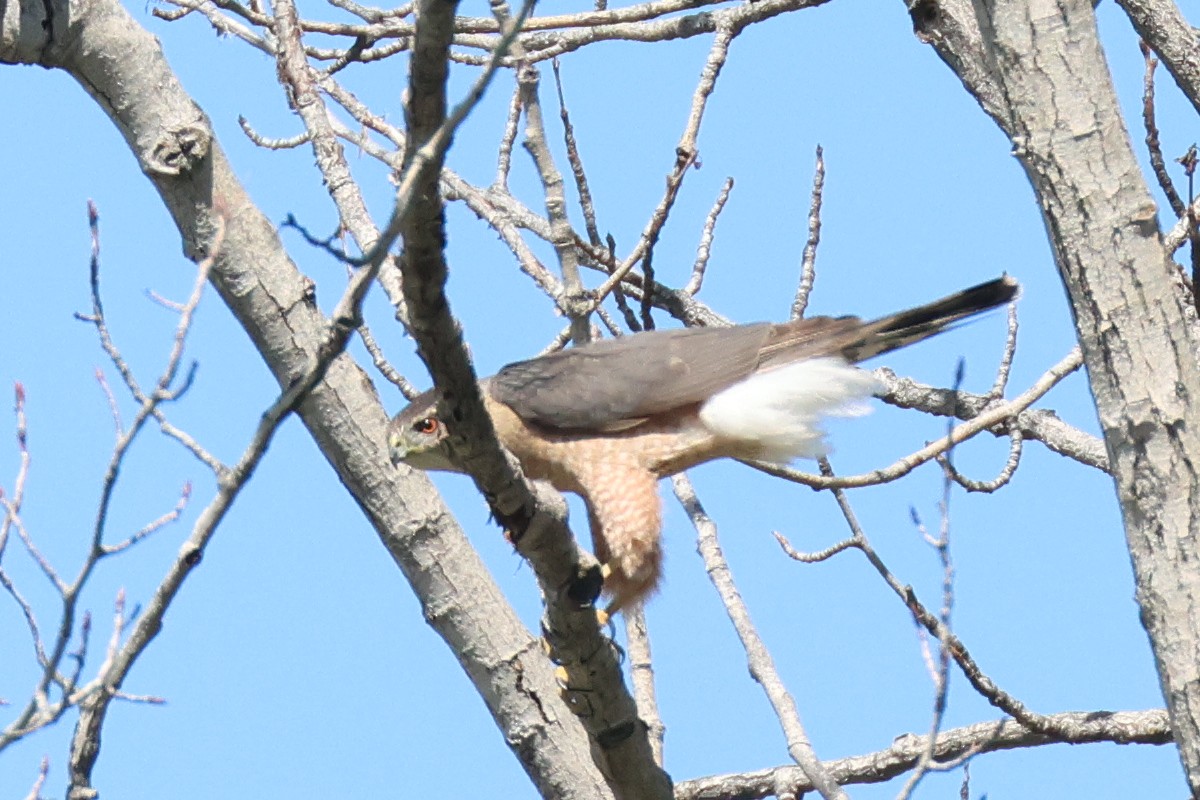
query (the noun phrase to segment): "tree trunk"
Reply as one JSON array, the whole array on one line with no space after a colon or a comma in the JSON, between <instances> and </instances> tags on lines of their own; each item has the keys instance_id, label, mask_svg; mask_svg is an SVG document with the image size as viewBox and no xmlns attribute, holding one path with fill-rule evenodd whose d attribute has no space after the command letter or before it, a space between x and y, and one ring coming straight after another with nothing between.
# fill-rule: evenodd
<instances>
[{"instance_id":1,"label":"tree trunk","mask_svg":"<svg viewBox=\"0 0 1200 800\"><path fill-rule=\"evenodd\" d=\"M1200 497L1196 464L1200 462L1200 425L1200 389L1197 336L1176 267L1164 248L1154 204L1138 167L1099 42L1091 3L1086 0L1064 0L1055 3L982 1L974 3L910 4L918 33L928 39L1009 137L1037 195L1060 274L1068 293L1112 467L1134 570L1142 621L1149 635L1175 735L1191 789L1200 797Z\"/></svg>"}]
</instances>

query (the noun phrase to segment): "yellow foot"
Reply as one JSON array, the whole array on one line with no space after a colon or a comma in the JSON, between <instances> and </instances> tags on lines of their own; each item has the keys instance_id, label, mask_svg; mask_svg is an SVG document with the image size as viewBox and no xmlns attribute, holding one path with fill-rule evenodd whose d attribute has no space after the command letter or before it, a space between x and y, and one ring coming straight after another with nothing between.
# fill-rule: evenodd
<instances>
[{"instance_id":1,"label":"yellow foot","mask_svg":"<svg viewBox=\"0 0 1200 800\"><path fill-rule=\"evenodd\" d=\"M570 677L569 672L564 665L557 665L554 670L555 680L559 687L561 692L565 694L566 692L570 691Z\"/></svg>"},{"instance_id":2,"label":"yellow foot","mask_svg":"<svg viewBox=\"0 0 1200 800\"><path fill-rule=\"evenodd\" d=\"M589 696L591 689L586 687L571 686L571 677L566 667L560 665L555 668L554 673L560 696L569 709L577 716L586 717L592 714L593 710Z\"/></svg>"}]
</instances>

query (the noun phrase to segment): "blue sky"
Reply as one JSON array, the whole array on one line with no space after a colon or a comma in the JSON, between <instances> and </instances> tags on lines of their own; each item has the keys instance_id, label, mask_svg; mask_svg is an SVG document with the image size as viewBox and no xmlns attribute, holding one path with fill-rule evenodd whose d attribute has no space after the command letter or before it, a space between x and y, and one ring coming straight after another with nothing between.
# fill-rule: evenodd
<instances>
[{"instance_id":1,"label":"blue sky","mask_svg":"<svg viewBox=\"0 0 1200 800\"><path fill-rule=\"evenodd\" d=\"M407 585L297 420L288 421L124 688L167 698L165 707L118 705L110 716L95 781L103 796L125 798L535 795L452 655L425 623ZM738 322L787 317L804 240L815 145L825 146L827 177L817 284L809 313L883 314L1009 272L1024 284L1014 394L1062 357L1072 344L1070 317L1029 186L1006 141L930 49L915 40L902 4L841 1L752 28L735 41L700 135L702 168L690 174L655 256L659 281L685 284L704 217L727 175L737 182L720 223L701 300ZM8 67L0 87L0 176L0 394L24 383L33 463L23 517L42 549L69 576L83 558L113 437L110 413L93 374L98 366L118 385L91 329L71 316L88 308L86 199L101 208L103 289L113 335L144 384L163 366L176 318L144 294L183 298L194 277L169 218L116 130L64 73ZM1037 712L1161 706L1110 480L1030 443L1013 485L993 496L956 493L951 504L957 583L956 628L987 673ZM773 480L733 463L693 471L698 494L718 525L733 572L823 759L865 753L927 728L933 692L907 612L855 552L812 567L786 560L770 533L814 551L845 535L833 498ZM669 770L676 780L788 763L782 738L695 553L695 532L666 492L666 587L648 608ZM659 199L710 39L660 45L601 44L563 59L565 87L601 222L627 250ZM332 231L336 218L306 148L277 154L253 148L236 125L240 113L268 137L297 134L268 58L192 19L167 25L136 4L131 10L159 39L185 86L207 113L254 201L276 222L293 213L315 233ZM459 205L449 212L450 297L482 374L539 351L563 325L489 230ZM110 529L116 539L171 508L184 481L194 481L194 499L183 520L99 569L86 598L103 642L119 587L136 603L148 598L214 488L210 475L186 453L151 430L136 446L119 484ZM972 765L972 796L1084 798L1172 795L1185 791L1173 748L1098 746L1045 748L984 756ZM277 387L212 290L204 298L187 349L200 366L195 387L168 414L226 462L235 460ZM941 475L928 465L899 483L851 494L863 527L896 574L936 605L940 567L909 521L910 506L935 523ZM967 390L986 390L1002 346L1005 318L1001 313L887 359L887 366L928 383L948 385L959 356L967 358ZM834 424L834 467L847 474L887 463L944 433L944 422L880 406L872 417ZM436 482L520 615L533 627L541 608L532 575L503 541L467 479L441 475ZM24 797L45 754L52 765L45 795L62 795L71 718L0 754L0 797ZM458 136L448 163L470 180L489 182L512 83L504 75ZM0 718L7 723L35 680L32 652L16 606L0 601ZM1137 121L1142 65L1132 30L1112 4L1101 4L1101 27L1123 102ZM397 121L406 64L398 59L347 74L353 90ZM396 365L422 387L429 382L378 290L368 300L368 320ZM286 230L282 237L327 310L341 292L343 268ZM1190 145L1195 123L1163 71L1159 83L1161 129L1168 158ZM1074 375L1041 403L1083 430L1098 430L1085 381ZM38 610L43 628L56 624L54 595L14 542L4 560ZM1006 460L1006 443L979 439L955 453L960 469L990 479ZM995 718L995 713L954 673L947 726ZM348 150L377 220L388 213L391 188L375 166ZM10 414L0 414L0 485L10 491L17 461ZM541 208L535 173L518 149L512 185L529 205ZM918 796L948 797L961 777L930 777ZM893 797L891 786L853 788L853 797ZM542 73L548 120L555 120L548 66ZM386 405L399 409L403 398L378 379ZM461 93L472 72L458 69L454 87ZM462 13L486 15L486 3L472 2Z\"/></svg>"}]
</instances>

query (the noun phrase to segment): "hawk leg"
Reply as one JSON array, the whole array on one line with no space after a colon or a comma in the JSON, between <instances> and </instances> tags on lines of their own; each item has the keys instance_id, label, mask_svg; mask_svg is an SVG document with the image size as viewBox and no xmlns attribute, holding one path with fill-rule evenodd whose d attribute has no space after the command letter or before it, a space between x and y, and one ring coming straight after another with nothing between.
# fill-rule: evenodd
<instances>
[{"instance_id":1,"label":"hawk leg","mask_svg":"<svg viewBox=\"0 0 1200 800\"><path fill-rule=\"evenodd\" d=\"M595 555L605 569L604 592L612 598L605 611L610 616L618 610L640 602L656 588L661 574L662 557L661 542L661 511L656 478L651 473L640 470L608 471L601 480L586 486L583 494L588 510Z\"/></svg>"}]
</instances>

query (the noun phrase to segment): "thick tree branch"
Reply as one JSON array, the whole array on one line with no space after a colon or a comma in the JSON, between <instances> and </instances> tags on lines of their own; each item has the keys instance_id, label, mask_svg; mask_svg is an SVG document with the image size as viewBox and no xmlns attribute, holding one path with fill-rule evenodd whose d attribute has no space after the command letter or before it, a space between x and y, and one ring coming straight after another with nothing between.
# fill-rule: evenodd
<instances>
[{"instance_id":1,"label":"thick tree branch","mask_svg":"<svg viewBox=\"0 0 1200 800\"><path fill-rule=\"evenodd\" d=\"M1071 731L1071 743L1110 742L1122 744L1166 744L1172 741L1166 711L1156 709L1136 712L1066 712L1049 717L1059 729ZM705 800L716 797L736 798L747 800L777 796L783 790L797 795L815 789L805 778L802 770L792 765L749 773L713 776L679 783L676 788L676 800ZM839 785L879 783L890 780L913 768L928 745L928 737L908 734L897 737L888 748L865 755L824 762L824 767ZM938 735L933 750L936 760L945 761L973 750L982 753L1037 746L1062 741L1031 732L1012 720L998 720L948 730Z\"/></svg>"},{"instance_id":2,"label":"thick tree branch","mask_svg":"<svg viewBox=\"0 0 1200 800\"><path fill-rule=\"evenodd\" d=\"M980 0L973 9L949 2L932 4L940 12L925 25L935 47L1009 137L1037 195L1060 275L1069 295L1123 515L1137 582L1137 596L1191 789L1200 794L1200 571L1200 475L1194 457L1200 450L1200 406L1192 387L1200 386L1199 343L1185 294L1178 290L1178 273L1164 248L1154 205L1137 164L1098 40L1092 6L1088 0L1065 0L1045 9L1034 3ZM1149 28L1141 33L1174 72L1181 62ZM941 34L953 30L974 30L982 46L963 48L963 39ZM979 75L987 76L987 85L975 85ZM999 108L993 89L1002 87ZM1195 49L1194 31L1185 37Z\"/></svg>"},{"instance_id":3,"label":"thick tree branch","mask_svg":"<svg viewBox=\"0 0 1200 800\"><path fill-rule=\"evenodd\" d=\"M21 55L29 62L68 70L112 117L176 221L190 257L200 259L208 252L217 208L221 208L230 222L224 244L211 272L211 280L283 386L290 385L311 363L329 325L313 305L304 280L284 253L272 224L257 211L232 173L204 117L169 70L155 41L113 0L78 3L50 2L42 15L28 14L4 56ZM549 663L507 604L425 476L391 468L385 449L386 416L360 369L345 355L334 360L323 380L299 408L300 415L344 484L350 489L421 600L427 620L446 639L518 750L526 754L525 767L540 771L539 780L563 797L602 797L607 793L592 764L580 726L569 714L547 714L557 690Z\"/></svg>"},{"instance_id":4,"label":"thick tree branch","mask_svg":"<svg viewBox=\"0 0 1200 800\"><path fill-rule=\"evenodd\" d=\"M583 720L594 745L595 762L619 796L670 797L670 779L655 763L645 727L623 682L615 653L602 636L590 607L581 607L577 598L567 596L584 573L582 558L566 524L562 502L549 503L535 495L500 446L482 402L460 329L450 312L444 291L448 271L445 259L444 210L438 190L442 161L439 153L417 165L414 158L445 121L449 46L456 4L442 0L426 0L419 4L419 24L413 52L406 112L410 139L405 168L418 170L412 205L402 222L404 249L401 259L404 292L410 311L410 325L421 355L441 393L442 418L448 420L449 445L492 505L498 519L510 529L522 554L531 560L548 602L546 628L556 655L567 670L571 689L586 687L590 707ZM564 792L566 786L551 786L529 765L524 748L514 748L542 791Z\"/></svg>"}]
</instances>

